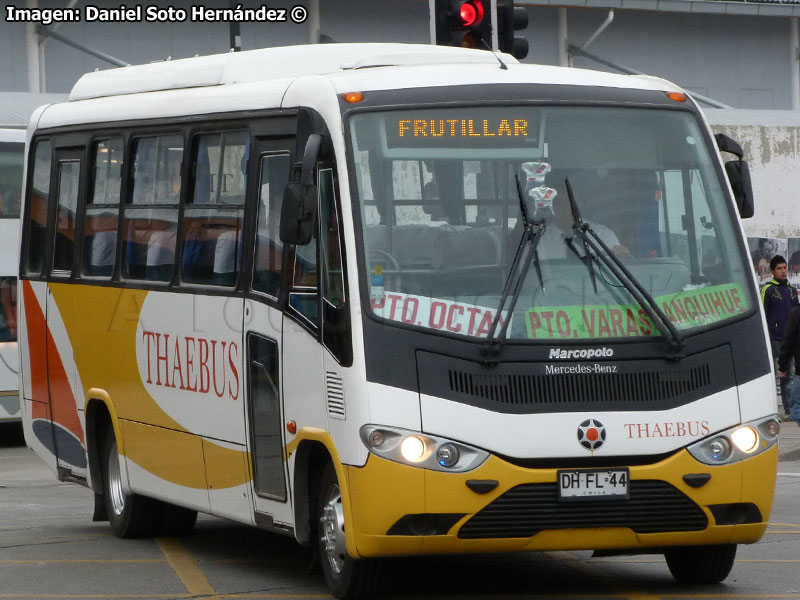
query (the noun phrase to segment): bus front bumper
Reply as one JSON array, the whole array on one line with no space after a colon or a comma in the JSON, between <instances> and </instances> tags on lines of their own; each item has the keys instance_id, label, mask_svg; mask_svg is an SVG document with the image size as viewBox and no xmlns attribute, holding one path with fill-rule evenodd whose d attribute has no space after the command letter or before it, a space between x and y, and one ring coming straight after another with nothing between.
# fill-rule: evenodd
<instances>
[{"instance_id":1,"label":"bus front bumper","mask_svg":"<svg viewBox=\"0 0 800 600\"><path fill-rule=\"evenodd\" d=\"M697 462L685 449L655 464L630 467L630 499L610 500L596 498L569 502L557 499L557 470L522 468L492 455L481 467L467 473L449 473L419 469L370 455L365 467L346 467L351 506L353 541L359 557L482 552L499 552L540 550L619 549L631 550L685 545L751 543L758 541L765 531L772 506L777 470L777 446L746 460L725 466L710 466ZM697 488L688 484L684 477L696 487L708 474L711 478ZM486 491L496 481L496 488Z\"/></svg>"}]
</instances>

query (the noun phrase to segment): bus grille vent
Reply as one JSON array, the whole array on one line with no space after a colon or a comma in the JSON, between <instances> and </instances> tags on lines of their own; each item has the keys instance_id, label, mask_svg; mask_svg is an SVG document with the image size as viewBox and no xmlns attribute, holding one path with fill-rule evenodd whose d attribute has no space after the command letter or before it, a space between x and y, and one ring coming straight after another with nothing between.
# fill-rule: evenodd
<instances>
[{"instance_id":1,"label":"bus grille vent","mask_svg":"<svg viewBox=\"0 0 800 600\"><path fill-rule=\"evenodd\" d=\"M460 530L458 536L464 539L512 538L531 537L544 530L575 528L626 527L638 533L654 533L680 531L700 531L707 527L707 517L700 507L684 494L667 482L654 480L630 481L630 498L626 499L574 501L559 501L557 483L525 484L513 488L495 500L471 518Z\"/></svg>"},{"instance_id":2,"label":"bus grille vent","mask_svg":"<svg viewBox=\"0 0 800 600\"><path fill-rule=\"evenodd\" d=\"M343 382L340 376L334 372L326 371L326 388L327 394L328 412L331 417L343 420L346 420L346 415L344 395Z\"/></svg>"},{"instance_id":3,"label":"bus grille vent","mask_svg":"<svg viewBox=\"0 0 800 600\"><path fill-rule=\"evenodd\" d=\"M449 381L451 391L506 405L544 405L575 403L614 403L618 402L657 403L702 390L712 384L709 364L701 364L682 371L671 370L644 372L598 373L573 373L564 377L534 374L472 373L449 369Z\"/></svg>"}]
</instances>

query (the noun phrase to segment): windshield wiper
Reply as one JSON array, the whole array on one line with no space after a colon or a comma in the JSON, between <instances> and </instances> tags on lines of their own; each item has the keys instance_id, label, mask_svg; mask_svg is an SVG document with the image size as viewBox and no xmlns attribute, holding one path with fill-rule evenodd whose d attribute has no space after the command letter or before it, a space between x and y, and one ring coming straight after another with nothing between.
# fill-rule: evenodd
<instances>
[{"instance_id":1,"label":"windshield wiper","mask_svg":"<svg viewBox=\"0 0 800 600\"><path fill-rule=\"evenodd\" d=\"M590 249L595 260L601 261L615 276L647 314L650 319L667 341L672 354L669 358L677 359L683 358L679 353L684 346L684 342L678 330L659 306L655 299L641 284L612 251L594 231L582 218L570 182L566 179L566 188L573 219L572 229L577 236L581 238L585 252L584 259L590 271L590 275L596 291L596 282L591 262ZM577 251L571 242L571 238L567 238L567 244L577 255Z\"/></svg>"},{"instance_id":2,"label":"windshield wiper","mask_svg":"<svg viewBox=\"0 0 800 600\"><path fill-rule=\"evenodd\" d=\"M527 205L520 182L519 175L515 176L517 193L519 199L523 231L511 268L508 274L497 310L485 342L484 354L497 355L503 348L512 315L522 289L522 285L530 268L531 263L535 260L535 266L540 285L543 289L544 287L537 247L546 228L544 219L534 220L530 218ZM513 292L506 318L499 333L497 331L506 302L513 286Z\"/></svg>"}]
</instances>

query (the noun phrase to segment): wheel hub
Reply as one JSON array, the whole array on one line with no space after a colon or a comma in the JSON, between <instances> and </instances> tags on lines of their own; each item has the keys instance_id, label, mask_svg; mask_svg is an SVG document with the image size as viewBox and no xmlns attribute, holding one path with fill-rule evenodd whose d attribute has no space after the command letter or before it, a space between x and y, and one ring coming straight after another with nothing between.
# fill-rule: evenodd
<instances>
[{"instance_id":1,"label":"wheel hub","mask_svg":"<svg viewBox=\"0 0 800 600\"><path fill-rule=\"evenodd\" d=\"M342 501L338 488L332 488L327 501L323 508L323 512L320 521L321 546L328 560L332 570L336 573L342 573L347 552L346 547Z\"/></svg>"},{"instance_id":2,"label":"wheel hub","mask_svg":"<svg viewBox=\"0 0 800 600\"><path fill-rule=\"evenodd\" d=\"M116 516L121 516L125 508L125 496L122 487L122 483L116 442L115 441L110 445L108 460L108 491L111 502L111 508Z\"/></svg>"}]
</instances>

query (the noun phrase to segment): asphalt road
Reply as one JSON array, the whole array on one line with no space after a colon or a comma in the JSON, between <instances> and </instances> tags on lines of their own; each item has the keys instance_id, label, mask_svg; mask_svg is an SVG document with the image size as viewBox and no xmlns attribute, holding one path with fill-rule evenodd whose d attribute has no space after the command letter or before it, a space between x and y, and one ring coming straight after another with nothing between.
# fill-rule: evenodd
<instances>
[{"instance_id":1,"label":"asphalt road","mask_svg":"<svg viewBox=\"0 0 800 600\"><path fill-rule=\"evenodd\" d=\"M93 523L91 491L74 484L61 483L25 445L17 428L0 426L0 599L113 599L226 598L283 599L329 598L320 570L311 553L297 546L292 540L202 515L194 533L187 537L138 540L116 539L106 523ZM484 600L492 598L601 599L800 599L800 431L794 423L785 423L780 440L780 461L776 500L768 531L759 544L740 547L733 571L722 585L691 588L674 583L661 556L655 555L590 559L590 552L561 552L405 559L392 561L390 574L386 577L384 597L398 600L407 598Z\"/></svg>"}]
</instances>

